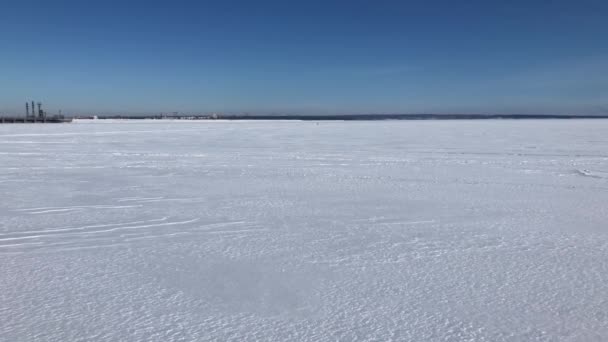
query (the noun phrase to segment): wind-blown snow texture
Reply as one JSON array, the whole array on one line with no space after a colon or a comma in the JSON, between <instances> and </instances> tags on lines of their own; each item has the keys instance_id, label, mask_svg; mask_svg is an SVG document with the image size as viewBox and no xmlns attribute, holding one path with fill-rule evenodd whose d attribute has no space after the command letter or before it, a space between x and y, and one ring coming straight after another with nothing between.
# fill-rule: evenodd
<instances>
[{"instance_id":1,"label":"wind-blown snow texture","mask_svg":"<svg viewBox=\"0 0 608 342\"><path fill-rule=\"evenodd\" d=\"M608 341L608 121L498 121L302 122L105 122L56 125L0 125L0 341L143 341L230 340L377 341Z\"/></svg>"}]
</instances>

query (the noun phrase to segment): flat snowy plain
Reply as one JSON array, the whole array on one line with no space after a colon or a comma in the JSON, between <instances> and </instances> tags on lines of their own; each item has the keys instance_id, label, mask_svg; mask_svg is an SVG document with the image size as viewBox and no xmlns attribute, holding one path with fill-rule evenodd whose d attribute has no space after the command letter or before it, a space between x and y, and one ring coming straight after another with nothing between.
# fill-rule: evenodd
<instances>
[{"instance_id":1,"label":"flat snowy plain","mask_svg":"<svg viewBox=\"0 0 608 342\"><path fill-rule=\"evenodd\" d=\"M608 341L608 120L486 121L285 122L212 122L96 121L67 124L0 125L0 341L584 341Z\"/></svg>"}]
</instances>

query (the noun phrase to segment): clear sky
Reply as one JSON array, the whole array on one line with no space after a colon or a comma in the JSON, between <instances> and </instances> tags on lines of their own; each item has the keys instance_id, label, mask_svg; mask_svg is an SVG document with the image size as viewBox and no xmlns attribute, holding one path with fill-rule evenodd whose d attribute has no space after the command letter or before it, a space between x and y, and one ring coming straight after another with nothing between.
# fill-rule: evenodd
<instances>
[{"instance_id":1,"label":"clear sky","mask_svg":"<svg viewBox=\"0 0 608 342\"><path fill-rule=\"evenodd\" d=\"M69 113L123 112L128 113L191 112L310 113L553 113L608 114L608 0L421 1L265 1L261 0L239 1L16 1L0 0L0 111L22 113L25 100L42 100L50 112L61 109Z\"/></svg>"}]
</instances>

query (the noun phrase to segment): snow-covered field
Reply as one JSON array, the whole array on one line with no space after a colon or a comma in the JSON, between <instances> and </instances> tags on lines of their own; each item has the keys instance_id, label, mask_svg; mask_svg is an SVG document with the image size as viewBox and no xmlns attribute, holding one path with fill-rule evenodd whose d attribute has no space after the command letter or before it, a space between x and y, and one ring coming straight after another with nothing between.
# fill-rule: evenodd
<instances>
[{"instance_id":1,"label":"snow-covered field","mask_svg":"<svg viewBox=\"0 0 608 342\"><path fill-rule=\"evenodd\" d=\"M489 121L315 122L79 122L71 124L0 125L0 341L405 341L608 341L608 120Z\"/></svg>"}]
</instances>

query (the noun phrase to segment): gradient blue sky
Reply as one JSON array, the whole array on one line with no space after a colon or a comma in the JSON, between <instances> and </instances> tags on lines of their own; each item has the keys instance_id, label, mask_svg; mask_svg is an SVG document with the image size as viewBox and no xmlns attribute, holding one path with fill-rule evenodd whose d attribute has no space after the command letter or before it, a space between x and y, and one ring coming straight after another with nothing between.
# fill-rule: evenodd
<instances>
[{"instance_id":1,"label":"gradient blue sky","mask_svg":"<svg viewBox=\"0 0 608 342\"><path fill-rule=\"evenodd\" d=\"M451 113L455 112L608 114L608 1L534 1L228 1L0 1L0 111L21 113L26 99L41 100L51 112L60 109L70 113L132 112L186 112L317 113Z\"/></svg>"}]
</instances>

